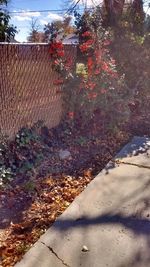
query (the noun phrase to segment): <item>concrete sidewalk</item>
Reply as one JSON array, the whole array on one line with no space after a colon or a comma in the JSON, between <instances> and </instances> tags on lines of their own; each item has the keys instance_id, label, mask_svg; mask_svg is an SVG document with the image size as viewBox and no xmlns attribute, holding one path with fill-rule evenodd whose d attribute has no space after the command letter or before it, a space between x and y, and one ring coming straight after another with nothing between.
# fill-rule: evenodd
<instances>
[{"instance_id":1,"label":"concrete sidewalk","mask_svg":"<svg viewBox=\"0 0 150 267\"><path fill-rule=\"evenodd\" d=\"M57 220L53 225L26 254L20 263L16 264L15 267L62 267L66 266L71 267L144 267L150 267L150 139L136 137L115 157L115 161L119 159L122 163L116 164L110 162L106 167L88 186L75 200L70 206Z\"/></svg>"}]
</instances>

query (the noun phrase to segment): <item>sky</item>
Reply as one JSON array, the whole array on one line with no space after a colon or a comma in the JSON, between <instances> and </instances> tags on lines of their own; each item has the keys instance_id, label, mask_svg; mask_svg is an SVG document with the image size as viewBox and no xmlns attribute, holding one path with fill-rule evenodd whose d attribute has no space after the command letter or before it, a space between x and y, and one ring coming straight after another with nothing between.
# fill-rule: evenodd
<instances>
[{"instance_id":1,"label":"sky","mask_svg":"<svg viewBox=\"0 0 150 267\"><path fill-rule=\"evenodd\" d=\"M63 15L65 12L56 11L42 12L40 11L45 10L59 10L68 8L68 6L65 7L64 2L66 1L60 0L10 0L8 7L11 17L11 24L12 24L17 27L18 32L15 37L16 40L20 42L26 42L27 38L29 34L32 17L33 18L37 19L37 22L40 27L40 30L42 30L45 24L54 20L59 20L63 19ZM92 0L87 0L89 6L91 4ZM101 0L94 0L96 4L97 3ZM25 13L18 13L16 12L21 12L23 11ZM78 0L71 0L75 2ZM38 12L31 12L32 10ZM85 0L80 0L83 1Z\"/></svg>"},{"instance_id":2,"label":"sky","mask_svg":"<svg viewBox=\"0 0 150 267\"><path fill-rule=\"evenodd\" d=\"M11 0L9 4L8 8L10 12L23 11L25 12L23 13L11 13L11 23L16 26L19 32L16 34L15 39L20 42L22 42L26 41L26 37L28 36L30 30L30 26L32 17L36 19L37 19L39 26L40 24L41 31L44 26L44 25L53 20L58 19L62 19L62 14L59 13L61 12L43 12L45 13L39 12L33 13L27 12L34 10L34 11L39 10L55 10L62 9L62 0Z\"/></svg>"},{"instance_id":3,"label":"sky","mask_svg":"<svg viewBox=\"0 0 150 267\"><path fill-rule=\"evenodd\" d=\"M66 1L64 0L10 0L10 2L8 6L8 10L13 13L10 13L11 17L11 24L18 27L17 28L18 32L15 37L16 40L20 42L25 42L27 41L27 37L29 34L31 21L33 17L34 18L37 19L37 22L40 27L41 31L42 30L45 24L54 20L58 20L63 19L63 16L66 11L62 12L57 10L60 10L68 8L68 6L65 7L63 3ZM101 2L103 0L80 0L82 3L86 2L88 6L90 6L94 3L95 5ZM40 12L44 10L56 10L58 11L54 11ZM75 2L78 0L73 0L71 1ZM31 11L38 11L32 13ZM17 12L24 12L22 13L15 13Z\"/></svg>"}]
</instances>

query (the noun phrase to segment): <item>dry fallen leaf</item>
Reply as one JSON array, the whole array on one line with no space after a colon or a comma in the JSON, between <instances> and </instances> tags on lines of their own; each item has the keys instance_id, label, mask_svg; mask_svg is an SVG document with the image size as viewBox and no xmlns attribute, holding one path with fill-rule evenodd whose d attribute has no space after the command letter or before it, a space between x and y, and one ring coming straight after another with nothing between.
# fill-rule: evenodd
<instances>
[{"instance_id":1,"label":"dry fallen leaf","mask_svg":"<svg viewBox=\"0 0 150 267\"><path fill-rule=\"evenodd\" d=\"M117 137L107 135L103 143L104 148L110 148L111 151L106 150L105 153L96 155L92 160L81 167L77 166L76 170L72 170L72 175L66 175L61 171L55 175L51 174L45 174L41 177L37 178L36 183L36 191L38 192L33 191L34 195L31 200L30 205L31 206L27 206L25 210L21 211L22 217L21 221L17 224L11 223L8 229L9 231L8 237L5 241L5 246L3 246L0 252L2 253L2 267L9 267L13 266L18 261L19 261L28 248L32 246L38 239L55 220L70 204L75 198L79 194L84 190L89 182L93 179L97 172L101 170L111 158L113 153L118 149L118 143L123 141L124 137L122 137L122 141ZM16 203L16 195L19 195L18 199L24 202L26 201L26 197L28 192L21 191L21 187L18 185L16 193L14 190L10 190L10 192L1 192L1 195L5 195L8 196L4 198L9 199L8 205L12 206L13 209L12 203ZM54 156L53 159L47 160L46 166L47 170L51 165L59 165L59 161L58 163ZM82 248L83 253L89 251L88 247L84 245ZM100 139L100 146L102 143ZM100 150L98 147L97 149L99 152ZM80 158L78 163L80 165ZM94 175L92 174L94 169ZM83 151L84 158L85 155ZM66 165L68 162L66 160ZM72 162L71 165L72 168Z\"/></svg>"}]
</instances>

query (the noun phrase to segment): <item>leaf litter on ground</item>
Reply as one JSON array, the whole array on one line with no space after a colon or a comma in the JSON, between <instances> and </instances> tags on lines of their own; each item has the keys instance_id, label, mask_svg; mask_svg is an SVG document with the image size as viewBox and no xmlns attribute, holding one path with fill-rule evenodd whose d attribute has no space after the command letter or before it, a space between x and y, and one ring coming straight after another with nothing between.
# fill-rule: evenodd
<instances>
[{"instance_id":1,"label":"leaf litter on ground","mask_svg":"<svg viewBox=\"0 0 150 267\"><path fill-rule=\"evenodd\" d=\"M61 144L56 143L51 149L53 152L45 159L39 165L34 172L34 175L25 179L20 183L20 179L16 180L16 184L12 186L4 188L0 193L0 198L3 202L1 209L4 215L0 217L0 221L2 232L0 235L0 254L1 266L6 267L12 267L20 260L25 253L54 222L56 219L85 188L88 184L105 166L112 158L122 145L129 140L129 135L125 132L120 132L114 135L109 133L104 138L98 137L93 140L86 138L86 142L82 142L82 147L80 142L74 142L74 137L69 137L65 144L65 149L67 148L71 154L71 160L63 159L62 161L59 157L59 150L64 148Z\"/></svg>"}]
</instances>

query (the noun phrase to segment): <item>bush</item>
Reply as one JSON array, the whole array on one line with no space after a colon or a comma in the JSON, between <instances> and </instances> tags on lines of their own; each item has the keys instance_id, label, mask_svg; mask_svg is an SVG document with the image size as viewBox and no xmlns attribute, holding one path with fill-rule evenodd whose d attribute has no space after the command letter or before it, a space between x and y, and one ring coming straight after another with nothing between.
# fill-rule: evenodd
<instances>
[{"instance_id":1,"label":"bush","mask_svg":"<svg viewBox=\"0 0 150 267\"><path fill-rule=\"evenodd\" d=\"M96 12L91 14L87 12L83 17L77 16L76 24L80 37L80 44L79 46L82 56L77 58L77 66L76 71L74 71L68 76L68 64L64 58L64 54L62 50L62 45L54 40L51 41L50 50L56 70L62 74L63 81L64 95L65 119L69 119L73 126L76 122L76 125L84 127L89 125L94 118L99 112L99 124L106 128L112 128L116 127L126 120L127 120L129 114L128 103L128 92L124 82L124 77L118 74L115 61L110 55L108 47L110 40L109 32L103 29L99 17L99 13ZM53 47L53 53L51 52Z\"/></svg>"},{"instance_id":2,"label":"bush","mask_svg":"<svg viewBox=\"0 0 150 267\"><path fill-rule=\"evenodd\" d=\"M133 100L130 104L131 110L133 111L138 109L138 111L143 112L148 114L150 102L150 93L149 89L150 85L149 74L149 67L150 67L149 63L150 57L149 59L150 52L149 43L148 38L149 40L149 35L142 36L138 36L134 34L122 35L122 37L116 38L114 39L112 47L112 51L120 70L120 73L125 73L125 80L128 87L132 92Z\"/></svg>"},{"instance_id":3,"label":"bush","mask_svg":"<svg viewBox=\"0 0 150 267\"><path fill-rule=\"evenodd\" d=\"M20 130L15 137L14 141L9 141L7 137L6 137L1 134L0 143L0 186L2 186L10 181L18 174L25 176L27 176L32 173L33 170L34 172L34 167L43 159L46 148L46 147L43 141L42 135L38 133L38 132L41 127L41 123L37 122L33 127L29 128L30 127L25 127L21 129Z\"/></svg>"}]
</instances>

